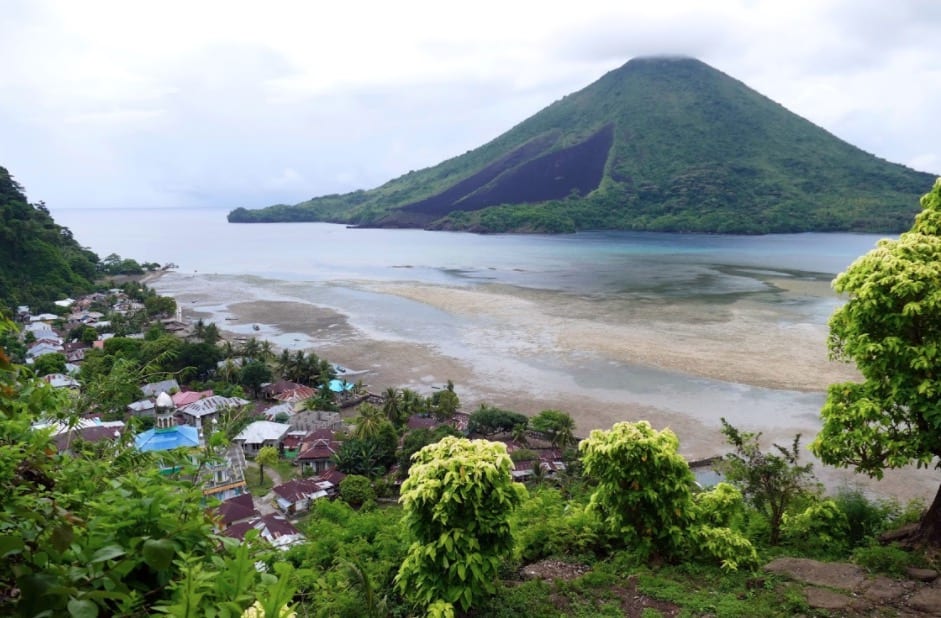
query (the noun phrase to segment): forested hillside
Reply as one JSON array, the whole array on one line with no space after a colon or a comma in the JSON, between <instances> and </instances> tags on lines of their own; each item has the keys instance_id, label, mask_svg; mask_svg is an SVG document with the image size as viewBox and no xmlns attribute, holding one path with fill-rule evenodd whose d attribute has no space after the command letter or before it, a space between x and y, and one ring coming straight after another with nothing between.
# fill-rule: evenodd
<instances>
[{"instance_id":1,"label":"forested hillside","mask_svg":"<svg viewBox=\"0 0 941 618\"><path fill-rule=\"evenodd\" d=\"M485 232L526 231L557 232L600 229L750 233L818 231L896 232L908 228L916 211L917 198L932 186L933 176L879 159L841 140L743 84L696 59L670 57L636 58L581 90L559 100L483 146L424 170L410 172L371 190L319 197L292 206L278 205L259 210L235 209L229 216L230 222L329 221L367 226L470 230Z\"/></svg>"},{"instance_id":2,"label":"forested hillside","mask_svg":"<svg viewBox=\"0 0 941 618\"><path fill-rule=\"evenodd\" d=\"M91 251L81 247L67 228L57 225L43 203L29 204L22 188L4 167L0 167L0 306L11 307L21 304L36 304L91 289L96 273L98 256Z\"/></svg>"}]
</instances>

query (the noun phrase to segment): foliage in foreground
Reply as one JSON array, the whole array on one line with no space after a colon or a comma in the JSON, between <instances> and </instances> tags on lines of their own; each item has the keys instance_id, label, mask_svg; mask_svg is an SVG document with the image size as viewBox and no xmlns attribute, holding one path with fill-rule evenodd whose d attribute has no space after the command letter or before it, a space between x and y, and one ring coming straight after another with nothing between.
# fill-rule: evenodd
<instances>
[{"instance_id":1,"label":"foliage in foreground","mask_svg":"<svg viewBox=\"0 0 941 618\"><path fill-rule=\"evenodd\" d=\"M175 608L169 613L187 616L237 616L258 598L266 604L276 598L282 606L291 599L290 582L262 575L253 567L258 560L266 559L270 552L251 545L234 550L213 534L201 492L192 480L197 468L185 453L168 453L160 463L151 455L139 453L130 443L71 444L71 454L59 453L47 429L34 429L32 424L40 420L74 424L77 418L69 412L70 401L41 380L34 380L27 368L12 363L0 349L0 513L0 554L5 566L0 571L0 613L23 616L50 615L143 615L162 608ZM209 589L216 590L226 603L219 605ZM0 329L13 327L8 323L0 323Z\"/></svg>"},{"instance_id":2,"label":"foliage in foreground","mask_svg":"<svg viewBox=\"0 0 941 618\"><path fill-rule=\"evenodd\" d=\"M876 248L860 258L834 280L834 289L850 299L831 316L829 347L833 358L855 363L864 380L830 385L822 412L823 427L810 447L824 463L852 468L880 479L885 468L898 468L914 463L921 467L935 465L941 455L941 425L938 402L941 392L936 370L941 356L941 179L937 180L932 190L921 199L922 209L911 229L896 240L881 240ZM919 537L933 546L941 546L941 488L921 523Z\"/></svg>"},{"instance_id":3,"label":"foliage in foreground","mask_svg":"<svg viewBox=\"0 0 941 618\"><path fill-rule=\"evenodd\" d=\"M414 457L410 472L401 489L401 502L405 513L403 523L412 541L397 577L397 584L400 591L422 607L427 607L438 600L467 610L482 595L495 593L498 575L504 559L513 550L513 538L509 521L510 515L526 496L525 487L512 481L510 474L512 463L502 443L446 437L440 441L423 448Z\"/></svg>"}]
</instances>

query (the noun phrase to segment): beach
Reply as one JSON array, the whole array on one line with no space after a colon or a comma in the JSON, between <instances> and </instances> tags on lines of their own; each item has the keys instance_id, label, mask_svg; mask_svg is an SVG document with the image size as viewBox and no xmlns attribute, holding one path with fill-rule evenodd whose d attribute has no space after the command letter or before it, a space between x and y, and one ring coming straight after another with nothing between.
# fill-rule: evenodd
<instances>
[{"instance_id":1,"label":"beach","mask_svg":"<svg viewBox=\"0 0 941 618\"><path fill-rule=\"evenodd\" d=\"M828 359L825 324L796 323L774 307L746 299L723 304L635 302L626 310L607 301L499 285L461 287L405 282L348 281L333 284L375 298L406 301L412 306L448 317L440 341L429 335L419 312L413 333L406 323L392 332L377 328L375 312L383 308L359 301L338 307L334 294L328 302L300 301L284 288L238 278L170 273L151 283L159 292L176 297L186 319L214 321L227 336L267 339L282 349L304 349L353 370L369 370L362 378L372 392L382 392L386 387L411 388L427 395L452 380L467 413L484 403L533 415L548 408L564 410L575 419L579 436L621 421L649 420L655 428L670 427L680 438L682 455L692 460L720 455L726 449L717 418L724 416L741 429L764 432L766 447L773 441L787 446L797 432L808 445L821 424L813 408L829 383L857 379L854 367ZM852 485L878 496L931 499L941 478L937 471L889 470L880 482L853 473L816 464L816 473L829 489ZM703 394L680 392L674 397L643 394L647 374L657 381L674 375L692 390L702 383ZM710 404L707 393L718 388L742 392L740 405ZM827 282L800 282L802 293L824 293ZM773 402L765 408L749 409L755 394ZM810 398L811 406L793 407L789 401ZM641 375L637 384L620 383L633 375Z\"/></svg>"}]
</instances>

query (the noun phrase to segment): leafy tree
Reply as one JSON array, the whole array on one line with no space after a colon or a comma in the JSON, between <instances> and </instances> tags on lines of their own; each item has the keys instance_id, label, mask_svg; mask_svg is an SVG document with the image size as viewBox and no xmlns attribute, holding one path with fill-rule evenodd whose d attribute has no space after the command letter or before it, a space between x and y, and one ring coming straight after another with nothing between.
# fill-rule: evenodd
<instances>
[{"instance_id":1,"label":"leafy tree","mask_svg":"<svg viewBox=\"0 0 941 618\"><path fill-rule=\"evenodd\" d=\"M192 377L204 379L216 368L216 364L221 358L221 351L213 345L203 342L193 343L183 342L176 357L176 365L178 369L183 370Z\"/></svg>"},{"instance_id":2,"label":"leafy tree","mask_svg":"<svg viewBox=\"0 0 941 618\"><path fill-rule=\"evenodd\" d=\"M42 376L54 373L65 373L66 358L64 354L60 353L43 354L36 358L34 362L33 369L37 375Z\"/></svg>"},{"instance_id":3,"label":"leafy tree","mask_svg":"<svg viewBox=\"0 0 941 618\"><path fill-rule=\"evenodd\" d=\"M511 433L518 427L526 427L528 423L528 418L522 414L488 406L482 404L478 410L471 414L468 423L468 432L488 437L503 433Z\"/></svg>"},{"instance_id":4,"label":"leafy tree","mask_svg":"<svg viewBox=\"0 0 941 618\"><path fill-rule=\"evenodd\" d=\"M387 451L378 441L350 438L342 442L333 457L334 462L338 470L347 474L353 474L365 476L369 478L375 478L384 474L389 466L389 455Z\"/></svg>"},{"instance_id":5,"label":"leafy tree","mask_svg":"<svg viewBox=\"0 0 941 618\"><path fill-rule=\"evenodd\" d=\"M401 500L405 514L402 522L413 542L396 578L398 589L417 604L427 608L436 602L459 606L466 611L482 595L494 593L502 560L512 549L514 543L508 518L526 497L526 488L510 479L512 464L503 444L479 440L448 437L435 444L427 446L417 453L408 477L401 487Z\"/></svg>"},{"instance_id":6,"label":"leafy tree","mask_svg":"<svg viewBox=\"0 0 941 618\"><path fill-rule=\"evenodd\" d=\"M240 384L251 392L256 397L261 388L261 385L271 381L272 376L270 368L263 361L254 360L245 364L240 371Z\"/></svg>"},{"instance_id":7,"label":"leafy tree","mask_svg":"<svg viewBox=\"0 0 941 618\"><path fill-rule=\"evenodd\" d=\"M277 449L272 446L261 447L255 457L255 461L259 468L260 477L259 484L264 484L264 466L275 466L279 461L279 454Z\"/></svg>"},{"instance_id":8,"label":"leafy tree","mask_svg":"<svg viewBox=\"0 0 941 618\"><path fill-rule=\"evenodd\" d=\"M724 457L716 467L730 482L739 487L747 501L768 519L770 530L769 542L773 545L778 544L783 520L788 508L801 498L814 495L816 487L811 463L800 465L800 434L796 436L788 449L775 443L774 447L778 454L764 453L759 444L761 433L741 432L722 418L723 433L735 450Z\"/></svg>"},{"instance_id":9,"label":"leafy tree","mask_svg":"<svg viewBox=\"0 0 941 618\"><path fill-rule=\"evenodd\" d=\"M574 420L567 413L552 409L548 409L541 412L530 420L530 425L533 430L541 432L547 435L553 446L563 449L575 443L575 438L574 434L575 426Z\"/></svg>"},{"instance_id":10,"label":"leafy tree","mask_svg":"<svg viewBox=\"0 0 941 618\"><path fill-rule=\"evenodd\" d=\"M850 299L831 316L829 346L832 358L854 362L864 381L831 384L821 414L824 425L810 449L826 464L850 467L879 479L886 468L898 468L913 463L919 466L937 465L941 456L941 418L938 413L941 394L938 366L941 358L941 178L921 200L922 209L911 228L896 240L880 240L877 247L857 260L834 280L834 289ZM941 546L941 488L919 524L917 539L933 546Z\"/></svg>"},{"instance_id":11,"label":"leafy tree","mask_svg":"<svg viewBox=\"0 0 941 618\"><path fill-rule=\"evenodd\" d=\"M339 491L340 498L355 508L374 500L376 496L372 483L369 478L360 475L350 474L340 482Z\"/></svg>"},{"instance_id":12,"label":"leafy tree","mask_svg":"<svg viewBox=\"0 0 941 618\"><path fill-rule=\"evenodd\" d=\"M111 365L107 371L97 374L90 380L85 382L80 407L82 411L93 411L101 413L108 418L123 418L128 404L139 400L144 396L138 385L144 382L143 378L144 374L137 362L118 357Z\"/></svg>"},{"instance_id":13,"label":"leafy tree","mask_svg":"<svg viewBox=\"0 0 941 618\"><path fill-rule=\"evenodd\" d=\"M453 390L453 384L449 382L452 388L435 392L432 396L430 402L430 409L435 418L442 421L451 419L460 407L460 401L458 396Z\"/></svg>"},{"instance_id":14,"label":"leafy tree","mask_svg":"<svg viewBox=\"0 0 941 618\"><path fill-rule=\"evenodd\" d=\"M585 475L597 481L597 487L591 496L590 509L600 514L610 531L630 546L668 556L676 555L685 545L687 527L691 524L693 475L686 461L678 452L679 442L672 430L655 431L646 420L635 423L618 422L609 430L593 430L588 438L580 443Z\"/></svg>"},{"instance_id":15,"label":"leafy tree","mask_svg":"<svg viewBox=\"0 0 941 618\"><path fill-rule=\"evenodd\" d=\"M154 295L145 299L144 304L147 315L151 317L158 316L171 316L175 314L177 307L177 303L172 297L160 296Z\"/></svg>"}]
</instances>

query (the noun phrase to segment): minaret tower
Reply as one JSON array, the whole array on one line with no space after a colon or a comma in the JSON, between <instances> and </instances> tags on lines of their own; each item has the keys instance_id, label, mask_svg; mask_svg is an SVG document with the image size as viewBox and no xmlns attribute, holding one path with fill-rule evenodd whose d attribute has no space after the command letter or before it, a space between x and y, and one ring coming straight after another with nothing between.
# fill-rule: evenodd
<instances>
[{"instance_id":1,"label":"minaret tower","mask_svg":"<svg viewBox=\"0 0 941 618\"><path fill-rule=\"evenodd\" d=\"M171 398L166 392L161 392L158 396L155 403L155 412L156 416L155 427L157 431L165 430L174 428L176 424L174 418L175 407Z\"/></svg>"}]
</instances>

